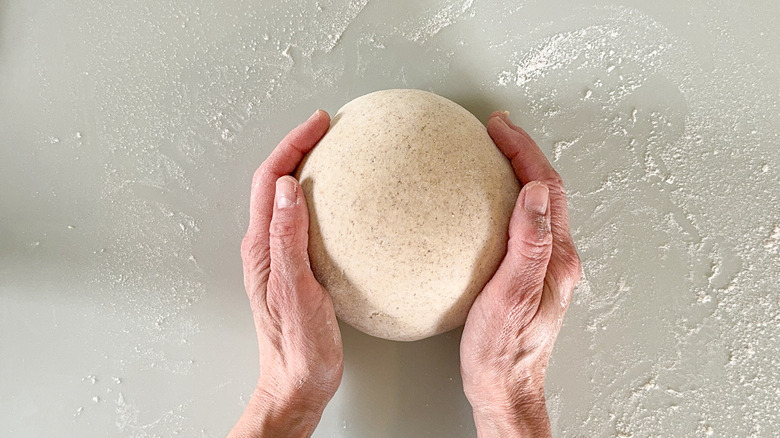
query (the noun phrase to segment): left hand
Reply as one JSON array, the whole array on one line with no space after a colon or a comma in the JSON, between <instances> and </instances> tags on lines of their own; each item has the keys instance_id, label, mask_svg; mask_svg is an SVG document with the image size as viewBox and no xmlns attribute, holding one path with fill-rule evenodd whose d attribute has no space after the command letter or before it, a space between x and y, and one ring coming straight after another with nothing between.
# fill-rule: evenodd
<instances>
[{"instance_id":1,"label":"left hand","mask_svg":"<svg viewBox=\"0 0 780 438\"><path fill-rule=\"evenodd\" d=\"M245 286L253 313L258 339L260 358L260 375L256 389L243 415L231 433L231 437L309 436L313 432L328 401L332 398L340 383L343 371L343 350L341 336L331 299L327 292L316 280L310 268L308 256L308 235L309 217L306 201L299 184L290 174L329 129L330 118L326 112L320 110L286 136L254 174L250 204L250 224L241 246Z\"/></svg>"},{"instance_id":2,"label":"left hand","mask_svg":"<svg viewBox=\"0 0 780 438\"><path fill-rule=\"evenodd\" d=\"M547 365L574 287L580 279L581 265L569 228L566 195L562 179L536 144L526 132L511 122L505 113L494 112L488 122L488 133L510 162L518 178L523 185L510 221L506 255L494 275L476 299L468 315L461 341L461 369L465 393L473 407L475 423L480 437L547 437L551 435L544 394L544 385Z\"/></svg>"}]
</instances>

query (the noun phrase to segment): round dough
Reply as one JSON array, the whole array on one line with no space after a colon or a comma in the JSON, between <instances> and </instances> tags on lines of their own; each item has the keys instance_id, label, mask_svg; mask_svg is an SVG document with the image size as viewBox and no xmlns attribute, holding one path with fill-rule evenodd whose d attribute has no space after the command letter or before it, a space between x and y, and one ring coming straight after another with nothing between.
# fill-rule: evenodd
<instances>
[{"instance_id":1,"label":"round dough","mask_svg":"<svg viewBox=\"0 0 780 438\"><path fill-rule=\"evenodd\" d=\"M349 102L333 117L329 131L304 160L297 174L307 200L310 217L309 251L314 275L331 294L338 318L364 332L385 339L409 341L429 337L463 325L475 297L494 273L506 250L508 224L519 190L519 184L508 161L493 143L485 128L471 113L452 101L422 90L396 89L374 92Z\"/></svg>"}]
</instances>

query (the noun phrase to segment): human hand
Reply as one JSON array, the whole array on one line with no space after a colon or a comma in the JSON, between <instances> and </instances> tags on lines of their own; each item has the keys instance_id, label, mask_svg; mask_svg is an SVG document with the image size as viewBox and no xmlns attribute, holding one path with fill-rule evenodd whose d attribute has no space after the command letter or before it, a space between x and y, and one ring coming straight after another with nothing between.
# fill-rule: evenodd
<instances>
[{"instance_id":1,"label":"human hand","mask_svg":"<svg viewBox=\"0 0 780 438\"><path fill-rule=\"evenodd\" d=\"M518 178L523 185L510 221L506 256L493 276L475 301L468 315L460 345L461 371L465 393L473 409L479 437L510 436L550 436L550 426L545 404L544 383L547 364L573 289L580 278L581 265L569 231L566 196L561 178L529 135L510 121L506 113L494 112L487 123L488 133L499 148L510 161Z\"/></svg>"},{"instance_id":2,"label":"human hand","mask_svg":"<svg viewBox=\"0 0 780 438\"><path fill-rule=\"evenodd\" d=\"M308 256L308 233L309 219L306 201L299 184L290 174L328 130L330 118L324 111L317 111L312 117L289 133L254 174L250 202L250 224L241 246L245 288L250 301L258 338L260 358L260 374L257 386L242 417L230 433L229 437L287 437L310 436L317 424L326 405L339 386L343 371L343 350L340 332L330 296L315 278L310 268Z\"/></svg>"}]
</instances>

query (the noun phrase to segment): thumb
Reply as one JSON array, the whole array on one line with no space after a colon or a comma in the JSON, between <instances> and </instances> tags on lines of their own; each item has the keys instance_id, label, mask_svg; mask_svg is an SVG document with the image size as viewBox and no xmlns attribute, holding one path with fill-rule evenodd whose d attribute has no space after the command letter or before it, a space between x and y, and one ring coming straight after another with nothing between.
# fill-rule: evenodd
<instances>
[{"instance_id":1,"label":"thumb","mask_svg":"<svg viewBox=\"0 0 780 438\"><path fill-rule=\"evenodd\" d=\"M310 272L308 253L308 233L309 219L307 205L300 186L296 179L291 176L283 176L276 181L274 205L270 228L270 235L269 246L272 272L288 280L295 280L303 273Z\"/></svg>"},{"instance_id":2,"label":"thumb","mask_svg":"<svg viewBox=\"0 0 780 438\"><path fill-rule=\"evenodd\" d=\"M538 181L533 181L524 185L518 197L510 222L506 256L491 280L489 286L494 291L504 295L502 300L508 307L522 309L529 319L533 317L540 303L544 281L552 250L552 237L550 225L549 190L546 184ZM533 309L532 313L527 311Z\"/></svg>"}]
</instances>

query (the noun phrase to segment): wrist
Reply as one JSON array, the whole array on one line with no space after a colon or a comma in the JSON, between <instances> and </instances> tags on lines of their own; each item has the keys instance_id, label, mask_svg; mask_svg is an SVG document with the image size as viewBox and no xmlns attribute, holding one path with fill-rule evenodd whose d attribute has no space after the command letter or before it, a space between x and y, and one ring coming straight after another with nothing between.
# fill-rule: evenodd
<instances>
[{"instance_id":1,"label":"wrist","mask_svg":"<svg viewBox=\"0 0 780 438\"><path fill-rule=\"evenodd\" d=\"M527 398L509 407L504 406L490 407L483 406L473 411L473 415L479 438L504 437L510 436L515 437L550 437L551 433L549 419L546 408L545 397Z\"/></svg>"},{"instance_id":2,"label":"wrist","mask_svg":"<svg viewBox=\"0 0 780 438\"><path fill-rule=\"evenodd\" d=\"M551 437L549 418L547 412L543 385L525 386L521 387L509 385L493 386L497 389L489 392L492 393L470 391L468 398L473 410L473 415L479 438L514 436L512 437Z\"/></svg>"},{"instance_id":3,"label":"wrist","mask_svg":"<svg viewBox=\"0 0 780 438\"><path fill-rule=\"evenodd\" d=\"M283 394L273 394L260 385L258 385L238 423L231 432L229 438L248 438L261 437L266 438L285 437L310 437L318 424L325 406L328 400L316 400L311 398L299 397L292 392Z\"/></svg>"}]
</instances>

